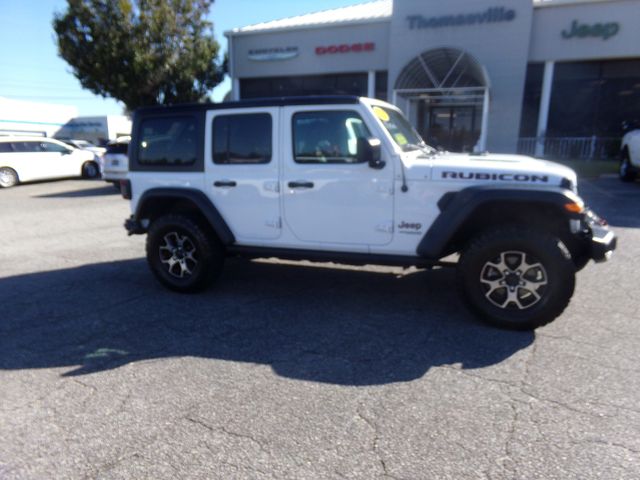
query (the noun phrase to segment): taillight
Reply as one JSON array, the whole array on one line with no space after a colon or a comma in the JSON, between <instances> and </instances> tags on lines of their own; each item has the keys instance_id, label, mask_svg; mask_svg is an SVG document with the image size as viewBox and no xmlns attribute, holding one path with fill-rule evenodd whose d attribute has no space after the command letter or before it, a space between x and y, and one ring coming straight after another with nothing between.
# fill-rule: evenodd
<instances>
[{"instance_id":1,"label":"taillight","mask_svg":"<svg viewBox=\"0 0 640 480\"><path fill-rule=\"evenodd\" d=\"M129 201L132 197L132 191L131 184L130 180L126 179L127 180L120 180L120 190L123 198Z\"/></svg>"}]
</instances>

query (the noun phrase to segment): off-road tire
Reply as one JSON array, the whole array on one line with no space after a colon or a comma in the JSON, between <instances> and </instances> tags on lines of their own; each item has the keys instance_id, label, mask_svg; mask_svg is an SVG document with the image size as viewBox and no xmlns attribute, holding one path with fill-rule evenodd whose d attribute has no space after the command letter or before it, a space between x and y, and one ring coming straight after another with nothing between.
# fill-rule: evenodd
<instances>
[{"instance_id":1,"label":"off-road tire","mask_svg":"<svg viewBox=\"0 0 640 480\"><path fill-rule=\"evenodd\" d=\"M482 233L472 240L462 252L457 270L457 281L460 291L470 308L489 324L502 328L517 330L531 330L549 323L559 316L567 306L574 291L576 270L569 251L558 238L550 234L519 225L492 228ZM506 267L500 272L501 264ZM506 286L500 287L500 282Z\"/></svg>"},{"instance_id":2,"label":"off-road tire","mask_svg":"<svg viewBox=\"0 0 640 480\"><path fill-rule=\"evenodd\" d=\"M626 182L631 182L635 180L637 176L637 171L632 165L630 159L629 153L626 149L622 155L619 168L619 177L621 181Z\"/></svg>"},{"instance_id":3,"label":"off-road tire","mask_svg":"<svg viewBox=\"0 0 640 480\"><path fill-rule=\"evenodd\" d=\"M224 249L216 237L206 234L206 228L189 216L178 214L168 214L153 221L149 227L146 244L146 251L147 261L151 270L160 283L169 289L183 293L191 293L201 291L210 285L221 272L224 261Z\"/></svg>"},{"instance_id":4,"label":"off-road tire","mask_svg":"<svg viewBox=\"0 0 640 480\"><path fill-rule=\"evenodd\" d=\"M97 163L92 161L86 161L82 166L81 174L82 178L89 179L94 179L100 176L100 169Z\"/></svg>"},{"instance_id":5,"label":"off-road tire","mask_svg":"<svg viewBox=\"0 0 640 480\"><path fill-rule=\"evenodd\" d=\"M0 170L0 188L7 188L15 186L19 183L19 179L16 171L8 167L2 167Z\"/></svg>"}]
</instances>

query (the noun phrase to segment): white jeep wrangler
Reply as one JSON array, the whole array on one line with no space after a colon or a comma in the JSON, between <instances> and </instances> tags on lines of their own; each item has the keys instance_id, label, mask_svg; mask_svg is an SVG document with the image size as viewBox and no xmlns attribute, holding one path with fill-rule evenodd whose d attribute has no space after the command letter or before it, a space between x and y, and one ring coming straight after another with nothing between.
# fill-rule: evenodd
<instances>
[{"instance_id":1,"label":"white jeep wrangler","mask_svg":"<svg viewBox=\"0 0 640 480\"><path fill-rule=\"evenodd\" d=\"M354 97L306 97L210 104L146 108L135 111L128 180L122 182L123 195L131 200L132 215L124 224L131 235L147 233L147 260L158 281L174 291L189 292L204 288L220 273L225 256L263 257L422 267L457 266L459 285L469 305L488 322L504 327L527 330L550 322L564 311L573 293L575 272L592 259L603 262L616 247L616 237L601 219L587 209L576 193L576 173L564 166L515 155L467 155L439 152L427 146L396 107L373 99ZM445 262L441 260L458 252L459 262Z\"/></svg>"}]
</instances>

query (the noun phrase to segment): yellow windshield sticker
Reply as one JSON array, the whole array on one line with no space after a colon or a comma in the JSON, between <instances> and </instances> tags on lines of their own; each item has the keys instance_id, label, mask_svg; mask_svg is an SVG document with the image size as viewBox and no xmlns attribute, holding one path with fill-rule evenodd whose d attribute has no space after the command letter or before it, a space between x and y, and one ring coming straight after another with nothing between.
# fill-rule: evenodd
<instances>
[{"instance_id":1,"label":"yellow windshield sticker","mask_svg":"<svg viewBox=\"0 0 640 480\"><path fill-rule=\"evenodd\" d=\"M383 108L376 106L374 106L373 109L374 114L381 120L384 122L389 122L390 118L388 114Z\"/></svg>"},{"instance_id":2,"label":"yellow windshield sticker","mask_svg":"<svg viewBox=\"0 0 640 480\"><path fill-rule=\"evenodd\" d=\"M401 133L396 133L394 136L394 137L396 141L400 146L405 145L409 142L408 141L406 137Z\"/></svg>"}]
</instances>

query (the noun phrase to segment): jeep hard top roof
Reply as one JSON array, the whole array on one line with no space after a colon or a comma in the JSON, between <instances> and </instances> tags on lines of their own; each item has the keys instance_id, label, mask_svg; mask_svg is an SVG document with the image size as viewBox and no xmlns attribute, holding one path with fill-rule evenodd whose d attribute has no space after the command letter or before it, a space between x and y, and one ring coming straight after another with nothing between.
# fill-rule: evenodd
<instances>
[{"instance_id":1,"label":"jeep hard top roof","mask_svg":"<svg viewBox=\"0 0 640 480\"><path fill-rule=\"evenodd\" d=\"M143 107L135 110L135 115L144 114L158 114L169 113L173 111L203 111L223 109L237 109L257 107L272 107L306 105L357 104L360 100L360 96L346 95L333 95L331 96L311 96L289 97L281 97L261 98L228 102L216 103L192 103Z\"/></svg>"}]
</instances>

